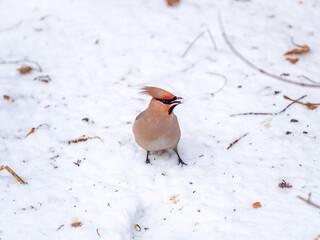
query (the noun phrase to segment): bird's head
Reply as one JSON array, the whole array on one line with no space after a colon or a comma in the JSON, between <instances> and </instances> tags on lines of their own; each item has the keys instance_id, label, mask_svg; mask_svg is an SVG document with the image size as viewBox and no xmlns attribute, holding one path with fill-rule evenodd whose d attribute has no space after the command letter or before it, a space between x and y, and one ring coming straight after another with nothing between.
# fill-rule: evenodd
<instances>
[{"instance_id":1,"label":"bird's head","mask_svg":"<svg viewBox=\"0 0 320 240\"><path fill-rule=\"evenodd\" d=\"M171 115L173 111L176 106L182 103L181 100L183 98L175 96L171 93L160 88L147 86L141 89L143 94L147 94L153 97L150 103L149 108L154 108L158 111L161 111L169 115Z\"/></svg>"}]
</instances>

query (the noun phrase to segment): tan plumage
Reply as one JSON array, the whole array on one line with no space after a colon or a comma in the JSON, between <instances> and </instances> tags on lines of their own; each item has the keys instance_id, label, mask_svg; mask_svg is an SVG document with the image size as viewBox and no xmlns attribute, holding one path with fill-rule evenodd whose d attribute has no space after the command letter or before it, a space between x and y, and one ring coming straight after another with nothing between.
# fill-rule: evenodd
<instances>
[{"instance_id":1,"label":"tan plumage","mask_svg":"<svg viewBox=\"0 0 320 240\"><path fill-rule=\"evenodd\" d=\"M148 156L150 151L158 151L168 149L173 149L177 154L179 159L179 163L186 164L181 159L178 153L177 147L180 139L180 129L177 117L173 112L174 107L181 103L178 99L181 99L162 89L154 87L143 87L141 93L150 95L152 98L147 109L139 114L136 118L133 128L135 139L139 146L147 151L147 157L146 162L150 163Z\"/></svg>"}]
</instances>

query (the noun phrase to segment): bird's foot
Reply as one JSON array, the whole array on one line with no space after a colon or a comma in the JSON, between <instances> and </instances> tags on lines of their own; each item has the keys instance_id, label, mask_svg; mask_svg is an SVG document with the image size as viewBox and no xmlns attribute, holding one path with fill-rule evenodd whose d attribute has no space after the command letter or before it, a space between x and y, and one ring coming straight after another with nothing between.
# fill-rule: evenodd
<instances>
[{"instance_id":1,"label":"bird's foot","mask_svg":"<svg viewBox=\"0 0 320 240\"><path fill-rule=\"evenodd\" d=\"M181 166L186 165L187 167L187 164L183 161L182 160L178 152L177 147L173 149L176 153L179 160L178 165L182 164L181 165Z\"/></svg>"},{"instance_id":2,"label":"bird's foot","mask_svg":"<svg viewBox=\"0 0 320 240\"><path fill-rule=\"evenodd\" d=\"M181 163L181 166L187 165L186 166L188 165L180 159L179 160L179 164L178 162L179 166Z\"/></svg>"},{"instance_id":3,"label":"bird's foot","mask_svg":"<svg viewBox=\"0 0 320 240\"><path fill-rule=\"evenodd\" d=\"M150 164L149 156L150 152L151 151L147 151L146 162L146 164Z\"/></svg>"}]
</instances>

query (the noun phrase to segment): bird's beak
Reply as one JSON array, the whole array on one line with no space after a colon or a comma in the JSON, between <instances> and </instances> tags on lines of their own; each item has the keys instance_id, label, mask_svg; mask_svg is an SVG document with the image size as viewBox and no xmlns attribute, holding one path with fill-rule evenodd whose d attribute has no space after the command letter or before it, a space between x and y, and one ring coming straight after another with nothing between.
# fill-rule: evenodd
<instances>
[{"instance_id":1,"label":"bird's beak","mask_svg":"<svg viewBox=\"0 0 320 240\"><path fill-rule=\"evenodd\" d=\"M176 100L172 101L171 104L173 105L177 105L183 103L182 101L182 97L176 97Z\"/></svg>"}]
</instances>

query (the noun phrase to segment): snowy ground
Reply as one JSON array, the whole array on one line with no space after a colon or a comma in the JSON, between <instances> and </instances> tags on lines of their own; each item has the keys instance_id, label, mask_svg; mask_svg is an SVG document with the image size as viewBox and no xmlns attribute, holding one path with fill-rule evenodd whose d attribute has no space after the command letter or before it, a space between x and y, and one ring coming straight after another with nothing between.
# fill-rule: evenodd
<instances>
[{"instance_id":1,"label":"snowy ground","mask_svg":"<svg viewBox=\"0 0 320 240\"><path fill-rule=\"evenodd\" d=\"M285 113L275 116L229 116L241 112L278 112L290 103L283 95L296 99L307 94L303 101L320 102L320 89L305 88L284 83L260 74L239 60L230 50L222 38L217 19L219 8L226 31L233 45L245 56L260 67L277 75L289 72L292 80L303 81L298 75L302 74L319 82L320 56L320 2L316 0L304 1L293 0L272 1L254 0L244 1L182 0L177 7L169 7L163 0L119 1L79 1L1 0L0 5L0 61L13 61L27 58L38 62L43 69L42 74L36 71L23 75L16 70L22 64L0 64L0 165L8 165L29 184L21 185L6 171L0 171L0 239L105 239L118 240L139 239L144 240L231 239L315 239L320 233L320 210L298 199L297 195L307 198L312 191L312 201L320 205L319 175L320 141L320 109L310 110L299 104L292 105ZM139 88L146 85L162 87L185 99L185 103L174 110L181 124L182 136L179 147L181 156L188 166L181 168L174 153L164 153L152 156L152 165L145 165L145 152L135 144L131 128L136 115L148 105L149 97L139 95ZM312 49L309 53L299 56L299 61L294 65L285 60L284 53L294 48L291 37L299 44L306 44ZM208 34L199 39L183 59L182 54L196 36L209 28L218 47L214 50ZM82 135L101 137L83 142L68 144L68 140L79 139ZM39 75L49 75L53 81L47 83L32 80ZM224 78L209 73L223 74L228 80L223 90L213 95L224 83ZM293 187L281 189L277 186L283 179ZM228 145L245 133L249 134L227 150ZM75 228L70 225L79 220L83 225ZM261 202L261 208L253 209L254 202ZM14 101L3 99L3 95L10 96ZM32 128L36 128L35 132L26 137ZM141 231L135 229L134 224L139 224Z\"/></svg>"}]
</instances>

